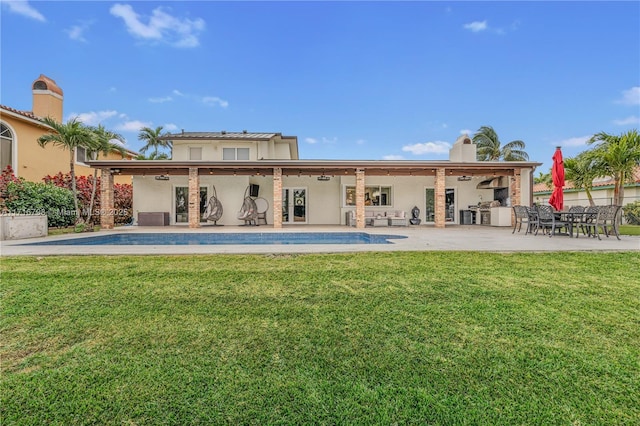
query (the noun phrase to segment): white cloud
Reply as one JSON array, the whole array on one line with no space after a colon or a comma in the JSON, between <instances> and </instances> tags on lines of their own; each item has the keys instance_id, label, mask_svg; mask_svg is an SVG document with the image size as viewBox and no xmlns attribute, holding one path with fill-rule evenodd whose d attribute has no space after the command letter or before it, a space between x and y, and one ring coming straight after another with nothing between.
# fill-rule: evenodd
<instances>
[{"instance_id":1,"label":"white cloud","mask_svg":"<svg viewBox=\"0 0 640 426\"><path fill-rule=\"evenodd\" d=\"M358 145L364 145L366 142L366 140L362 139L357 139L355 143Z\"/></svg>"},{"instance_id":2,"label":"white cloud","mask_svg":"<svg viewBox=\"0 0 640 426\"><path fill-rule=\"evenodd\" d=\"M466 24L462 27L473 32L480 32L485 30L488 28L486 19L485 21L476 21Z\"/></svg>"},{"instance_id":3,"label":"white cloud","mask_svg":"<svg viewBox=\"0 0 640 426\"><path fill-rule=\"evenodd\" d=\"M593 136L591 135L587 135L589 136L575 137L566 139L553 144L553 145L557 146L566 147L580 147L585 146L587 145L587 141Z\"/></svg>"},{"instance_id":4,"label":"white cloud","mask_svg":"<svg viewBox=\"0 0 640 426\"><path fill-rule=\"evenodd\" d=\"M207 105L211 106L215 106L217 105L223 108L227 108L229 104L228 101L222 99L218 97L217 97L206 96L202 98L202 102Z\"/></svg>"},{"instance_id":5,"label":"white cloud","mask_svg":"<svg viewBox=\"0 0 640 426\"><path fill-rule=\"evenodd\" d=\"M629 116L628 118L615 120L612 122L616 125L622 125L620 126L629 125L640 125L640 117L634 116Z\"/></svg>"},{"instance_id":6,"label":"white cloud","mask_svg":"<svg viewBox=\"0 0 640 426\"><path fill-rule=\"evenodd\" d=\"M449 152L451 146L448 142L440 141L436 141L434 142L418 143L411 145L406 145L402 147L402 151L409 152L415 155L432 154L445 154Z\"/></svg>"},{"instance_id":7,"label":"white cloud","mask_svg":"<svg viewBox=\"0 0 640 426\"><path fill-rule=\"evenodd\" d=\"M308 138L305 138L305 142L309 144L315 144L319 143L326 144L336 144L338 140L336 137L331 138L323 137L320 139L310 137L306 137Z\"/></svg>"},{"instance_id":8,"label":"white cloud","mask_svg":"<svg viewBox=\"0 0 640 426\"><path fill-rule=\"evenodd\" d=\"M473 133L473 131L469 129L463 129L461 130L460 131L460 135L472 135Z\"/></svg>"},{"instance_id":9,"label":"white cloud","mask_svg":"<svg viewBox=\"0 0 640 426\"><path fill-rule=\"evenodd\" d=\"M122 4L116 4L109 9L112 15L123 19L129 33L136 37L146 40L165 42L175 47L186 48L195 47L199 45L198 35L205 29L205 21L199 18L193 20L186 18L177 18L165 12L166 8L159 7L153 10L151 17L147 18L148 23L145 24L141 18L130 5Z\"/></svg>"},{"instance_id":10,"label":"white cloud","mask_svg":"<svg viewBox=\"0 0 640 426\"><path fill-rule=\"evenodd\" d=\"M115 126L116 131L131 132L139 132L141 128L146 127L151 127L152 123L148 122L144 122L137 120L125 121L127 122L120 123Z\"/></svg>"},{"instance_id":11,"label":"white cloud","mask_svg":"<svg viewBox=\"0 0 640 426\"><path fill-rule=\"evenodd\" d=\"M119 114L118 112L113 110L108 110L106 111L102 111L94 112L94 111L83 113L74 113L70 114L70 117L75 117L84 124L90 126L96 126L106 120Z\"/></svg>"},{"instance_id":12,"label":"white cloud","mask_svg":"<svg viewBox=\"0 0 640 426\"><path fill-rule=\"evenodd\" d=\"M0 0L0 3L8 8L10 12L14 13L42 22L46 22L45 17L33 7L29 3L27 0L13 0L9 1L5 0Z\"/></svg>"},{"instance_id":13,"label":"white cloud","mask_svg":"<svg viewBox=\"0 0 640 426\"><path fill-rule=\"evenodd\" d=\"M173 100L173 98L169 96L165 96L167 97L161 97L149 98L148 101L154 103L160 103L169 102Z\"/></svg>"},{"instance_id":14,"label":"white cloud","mask_svg":"<svg viewBox=\"0 0 640 426\"><path fill-rule=\"evenodd\" d=\"M178 126L172 123L168 123L163 126L163 130L169 131L170 132L174 131L178 129Z\"/></svg>"},{"instance_id":15,"label":"white cloud","mask_svg":"<svg viewBox=\"0 0 640 426\"><path fill-rule=\"evenodd\" d=\"M404 158L403 156L399 155L386 155L381 158L384 160L403 160Z\"/></svg>"},{"instance_id":16,"label":"white cloud","mask_svg":"<svg viewBox=\"0 0 640 426\"><path fill-rule=\"evenodd\" d=\"M72 26L68 29L64 30L69 36L70 39L86 43L87 41L84 36L84 32L90 28L91 22L87 22Z\"/></svg>"},{"instance_id":17,"label":"white cloud","mask_svg":"<svg viewBox=\"0 0 640 426\"><path fill-rule=\"evenodd\" d=\"M172 92L174 95L179 96L186 96L183 93L176 89L175 88Z\"/></svg>"},{"instance_id":18,"label":"white cloud","mask_svg":"<svg viewBox=\"0 0 640 426\"><path fill-rule=\"evenodd\" d=\"M622 98L616 102L625 105L640 105L640 86L636 86L622 92Z\"/></svg>"}]
</instances>

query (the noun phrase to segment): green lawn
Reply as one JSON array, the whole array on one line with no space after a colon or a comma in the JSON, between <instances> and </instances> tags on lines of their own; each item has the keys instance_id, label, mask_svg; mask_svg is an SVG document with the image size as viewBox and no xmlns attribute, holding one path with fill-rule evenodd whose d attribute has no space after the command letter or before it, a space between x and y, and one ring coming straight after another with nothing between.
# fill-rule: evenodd
<instances>
[{"instance_id":1,"label":"green lawn","mask_svg":"<svg viewBox=\"0 0 640 426\"><path fill-rule=\"evenodd\" d=\"M580 425L640 424L640 256L636 253L521 253L513 254L438 252L402 253L329 254L325 255L237 256L23 257L1 259L1 425L291 424Z\"/></svg>"}]
</instances>

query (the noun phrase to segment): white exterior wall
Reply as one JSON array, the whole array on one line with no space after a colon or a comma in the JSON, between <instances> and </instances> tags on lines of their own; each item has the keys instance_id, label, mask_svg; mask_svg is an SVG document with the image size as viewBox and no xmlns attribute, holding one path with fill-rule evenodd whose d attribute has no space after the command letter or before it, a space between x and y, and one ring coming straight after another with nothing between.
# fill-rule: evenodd
<instances>
[{"instance_id":1,"label":"white exterior wall","mask_svg":"<svg viewBox=\"0 0 640 426\"><path fill-rule=\"evenodd\" d=\"M345 212L355 210L355 206L345 206L344 194L346 186L355 186L355 175L331 177L330 181L318 181L316 176L285 176L283 178L283 188L307 188L307 224L317 225L332 224L345 224ZM224 214L217 224L234 226L244 224L236 216L241 207L247 187L250 183L259 185L259 196L268 201L267 222L273 224L273 181L271 176L218 176L200 175L200 185L208 188L211 197L214 184L217 195L223 206ZM382 176L365 176L365 185L392 186L391 206L367 206L366 210L384 212L405 211L409 219L414 205L420 209L420 219L425 223L425 206L426 200L425 189L434 187L434 176L401 177ZM174 194L176 186L188 186L188 176L171 176L169 181L156 181L153 176L134 176L133 181L134 196L133 209L136 224L138 212L169 212L171 219L170 224L175 224ZM493 200L493 189L476 189L478 183L485 177L475 177L469 181L458 181L456 177L447 177L445 187L455 189L455 206L454 223L459 223L459 211L468 209L468 206ZM531 173L522 173L522 188L528 188ZM529 191L521 191L522 204L529 204ZM281 205L276 208L281 212Z\"/></svg>"}]
</instances>

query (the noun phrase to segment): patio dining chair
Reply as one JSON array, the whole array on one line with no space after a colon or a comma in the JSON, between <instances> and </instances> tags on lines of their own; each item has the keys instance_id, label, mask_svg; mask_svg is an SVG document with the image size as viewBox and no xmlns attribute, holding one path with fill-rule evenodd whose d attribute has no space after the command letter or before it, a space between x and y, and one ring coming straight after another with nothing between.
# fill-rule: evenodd
<instances>
[{"instance_id":1,"label":"patio dining chair","mask_svg":"<svg viewBox=\"0 0 640 426\"><path fill-rule=\"evenodd\" d=\"M618 213L620 212L621 206L611 205L606 206L600 206L598 210L598 215L597 215L594 228L596 237L601 240L599 231L600 228L607 238L613 233L619 241L620 239L617 220Z\"/></svg>"},{"instance_id":2,"label":"patio dining chair","mask_svg":"<svg viewBox=\"0 0 640 426\"><path fill-rule=\"evenodd\" d=\"M579 229L576 235L578 236L580 231L582 231L583 235L591 237L592 236L596 237L596 230L595 230L597 215L598 217L599 207L597 206L589 206L585 208L585 209L579 224Z\"/></svg>"},{"instance_id":3,"label":"patio dining chair","mask_svg":"<svg viewBox=\"0 0 640 426\"><path fill-rule=\"evenodd\" d=\"M515 205L513 208L515 220L513 229L512 234L516 231L520 232L522 225L526 223L526 229L525 236L529 227L528 221L529 217L526 206L519 205Z\"/></svg>"},{"instance_id":4,"label":"patio dining chair","mask_svg":"<svg viewBox=\"0 0 640 426\"><path fill-rule=\"evenodd\" d=\"M552 237L556 232L560 232L564 228L570 236L572 232L572 223L569 221L562 220L562 218L558 217L551 206L543 206L538 206L537 210L539 217L539 225L543 230L543 234L547 229L549 233L549 237Z\"/></svg>"},{"instance_id":5,"label":"patio dining chair","mask_svg":"<svg viewBox=\"0 0 640 426\"><path fill-rule=\"evenodd\" d=\"M532 207L525 207L528 216L528 220L527 229L525 235L528 233L534 233L536 236L540 227L539 216L537 209L537 205Z\"/></svg>"}]
</instances>

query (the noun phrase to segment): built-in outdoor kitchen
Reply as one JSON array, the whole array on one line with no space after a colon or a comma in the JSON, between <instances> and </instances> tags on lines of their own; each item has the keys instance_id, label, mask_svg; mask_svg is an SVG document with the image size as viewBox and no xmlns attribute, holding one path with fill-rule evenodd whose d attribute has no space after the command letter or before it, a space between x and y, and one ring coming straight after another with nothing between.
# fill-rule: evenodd
<instances>
[{"instance_id":1,"label":"built-in outdoor kitchen","mask_svg":"<svg viewBox=\"0 0 640 426\"><path fill-rule=\"evenodd\" d=\"M468 210L460 212L460 224L472 224L494 226L511 226L511 208L509 196L509 177L504 176L487 179L482 181L477 185L477 189L491 190L483 192L491 192L492 196L491 200L485 201L481 201L476 205L469 205Z\"/></svg>"}]
</instances>

